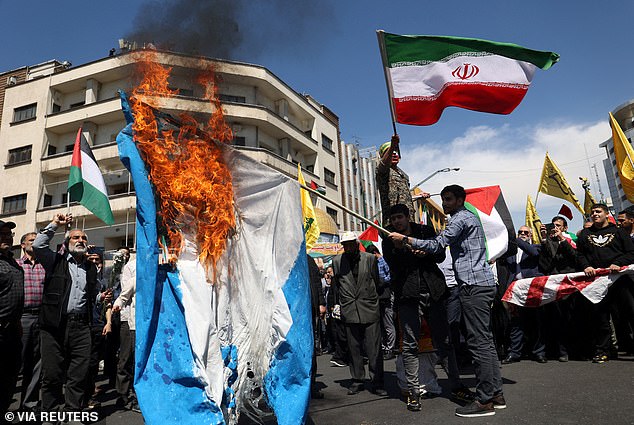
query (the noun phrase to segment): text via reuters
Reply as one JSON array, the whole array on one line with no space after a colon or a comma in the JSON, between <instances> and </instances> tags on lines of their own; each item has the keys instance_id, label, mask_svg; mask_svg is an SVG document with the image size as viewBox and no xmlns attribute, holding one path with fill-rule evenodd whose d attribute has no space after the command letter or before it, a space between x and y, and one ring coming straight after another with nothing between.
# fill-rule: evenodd
<instances>
[{"instance_id":1,"label":"text via reuters","mask_svg":"<svg viewBox=\"0 0 634 425\"><path fill-rule=\"evenodd\" d=\"M67 422L97 422L99 417L97 412L82 412L78 411L72 412L63 412L53 411L49 412L45 411L39 412L18 411L14 412L6 412L4 418L9 424L16 420L20 423L37 422L51 422L55 423L60 422L64 423Z\"/></svg>"}]
</instances>

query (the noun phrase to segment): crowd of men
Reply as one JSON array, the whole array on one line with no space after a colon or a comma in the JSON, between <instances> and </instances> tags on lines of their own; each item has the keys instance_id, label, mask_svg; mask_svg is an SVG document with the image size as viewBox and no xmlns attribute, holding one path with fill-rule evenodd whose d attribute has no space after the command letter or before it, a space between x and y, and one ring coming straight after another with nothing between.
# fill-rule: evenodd
<instances>
[{"instance_id":1,"label":"crowd of men","mask_svg":"<svg viewBox=\"0 0 634 425\"><path fill-rule=\"evenodd\" d=\"M0 352L2 368L0 368L0 408L3 422L11 404L19 374L23 377L18 411L27 412L78 412L99 408L101 396L112 387L117 393L117 407L139 411L133 392L134 336L135 261L130 261L130 250L124 246L114 255L112 268L105 272L103 253L98 252L89 243L85 231L71 228L72 215L59 214L41 231L25 233L20 239L21 257L15 259L12 252L16 223L0 220ZM64 243L51 250L51 240L57 232L65 233ZM96 386L101 361L108 383L101 387Z\"/></svg>"},{"instance_id":2,"label":"crowd of men","mask_svg":"<svg viewBox=\"0 0 634 425\"><path fill-rule=\"evenodd\" d=\"M507 407L503 392L500 364L512 364L527 357L544 364L549 358L564 362L574 359L603 363L617 356L618 350L634 352L634 282L628 274L618 279L599 303L595 305L578 292L541 307L520 307L502 302L501 298L511 282L519 279L581 271L591 280L600 267L615 272L634 262L634 209L618 213L618 226L610 222L608 206L595 203L587 223L577 234L569 233L566 218L559 216L540 228L541 243L533 244L530 227L520 226L516 239L510 241L508 251L495 262L487 261L484 233L477 217L464 207L466 192L458 185L446 186L441 192L442 206L448 217L445 229L438 234L429 226L415 223L408 178L399 168L398 135L381 147L376 175L385 227L390 233L384 236L381 253L372 246L362 253L355 234L348 232L341 236L344 253L333 258L331 266L322 271L328 315L321 344L332 355L332 366L349 366L352 380L348 395L358 394L368 383L370 392L383 396L383 361L397 357L397 375L404 377L402 390L408 411L421 411L421 398L439 391L433 366L439 362L447 374L451 397L461 405L454 413L462 417L487 416ZM459 364L473 364L476 380L475 392L467 388L460 381ZM365 379L364 360L368 367L369 380ZM467 354L461 350L461 341L468 348ZM424 349L426 337L431 344Z\"/></svg>"}]
</instances>

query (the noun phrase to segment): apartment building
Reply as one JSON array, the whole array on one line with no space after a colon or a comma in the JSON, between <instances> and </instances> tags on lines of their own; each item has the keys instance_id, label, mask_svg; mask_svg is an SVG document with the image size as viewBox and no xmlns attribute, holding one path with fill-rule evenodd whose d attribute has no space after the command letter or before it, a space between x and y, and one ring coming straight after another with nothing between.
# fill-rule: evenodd
<instances>
[{"instance_id":1,"label":"apartment building","mask_svg":"<svg viewBox=\"0 0 634 425\"><path fill-rule=\"evenodd\" d=\"M603 160L604 169L605 171L612 203L615 213L617 213L632 205L632 203L628 201L620 181L616 165L616 159L614 151L614 145L612 137L598 145L606 149L607 159ZM634 99L620 105L612 111L613 116L622 129L630 144L634 138Z\"/></svg>"},{"instance_id":2,"label":"apartment building","mask_svg":"<svg viewBox=\"0 0 634 425\"><path fill-rule=\"evenodd\" d=\"M107 250L135 244L135 198L133 182L118 158L116 136L125 124L120 105L118 90L129 92L134 85L138 51L123 51L118 54L77 66L54 60L37 65L0 73L0 157L3 161L0 195L2 202L1 219L16 221L16 243L21 234L45 226L55 214L67 212L67 185L73 146L78 129L82 128L104 175L115 220L114 226L106 226L79 204L69 204L77 226L86 230L92 243ZM339 154L339 121L334 113L311 97L295 91L266 68L257 65L155 51L155 61L172 68L169 86L179 90L179 95L163 100L161 109L169 113L189 112L202 116L211 112L211 104L204 99L203 87L197 83L197 76L204 70L213 68L219 78L219 95L226 118L234 133L233 145L250 156L292 178L297 177L297 164L301 163L305 179L324 187L327 198L342 202ZM316 199L316 205L327 212L339 227L344 223L341 209Z\"/></svg>"}]
</instances>

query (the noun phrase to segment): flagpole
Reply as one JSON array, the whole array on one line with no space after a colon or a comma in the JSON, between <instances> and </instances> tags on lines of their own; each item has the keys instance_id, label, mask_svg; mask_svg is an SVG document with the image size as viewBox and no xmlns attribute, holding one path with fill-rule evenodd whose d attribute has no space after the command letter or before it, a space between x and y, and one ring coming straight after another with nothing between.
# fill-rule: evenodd
<instances>
[{"instance_id":1,"label":"flagpole","mask_svg":"<svg viewBox=\"0 0 634 425\"><path fill-rule=\"evenodd\" d=\"M272 167L271 168L287 178L296 182L305 190L333 205L341 209L345 212L373 227L385 234L389 234L390 232L377 224L340 204L328 198L324 195L304 185L300 184L293 178ZM153 110L157 116L164 119L169 122L169 123L178 127L182 127L182 122L178 119L149 105L145 104ZM217 144L223 144L216 140L207 132L198 128L191 132L201 138Z\"/></svg>"},{"instance_id":2,"label":"flagpole","mask_svg":"<svg viewBox=\"0 0 634 425\"><path fill-rule=\"evenodd\" d=\"M387 58L384 39L384 30L376 30L380 51L382 60L384 75L386 82L387 91L388 97L388 102L390 106L391 115L393 131L395 135L397 134L396 125L396 120L394 107L391 95L393 91L390 79L389 80L387 69Z\"/></svg>"},{"instance_id":3,"label":"flagpole","mask_svg":"<svg viewBox=\"0 0 634 425\"><path fill-rule=\"evenodd\" d=\"M304 185L300 184L301 188L315 195L329 203L341 209L345 212L359 219L370 226L380 231L385 234L389 234L390 232L377 224L357 213L336 202L331 200L324 195ZM286 176L287 177L290 179L290 177Z\"/></svg>"}]
</instances>

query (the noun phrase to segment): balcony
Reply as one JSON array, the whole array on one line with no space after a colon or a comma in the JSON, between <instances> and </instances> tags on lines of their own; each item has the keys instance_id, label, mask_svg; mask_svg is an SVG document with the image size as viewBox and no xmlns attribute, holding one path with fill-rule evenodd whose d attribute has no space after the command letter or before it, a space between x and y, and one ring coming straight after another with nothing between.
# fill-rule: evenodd
<instances>
[{"instance_id":1,"label":"balcony","mask_svg":"<svg viewBox=\"0 0 634 425\"><path fill-rule=\"evenodd\" d=\"M121 108L120 98L117 96L112 98L93 103L88 104L75 108L47 115L46 124L46 130L59 135L68 133L77 130L84 121L89 121L98 125L111 123L120 120L124 123L124 117Z\"/></svg>"}]
</instances>

